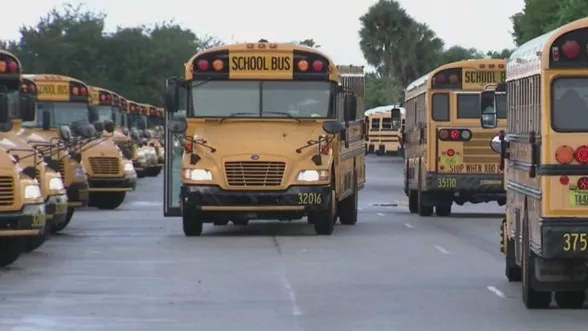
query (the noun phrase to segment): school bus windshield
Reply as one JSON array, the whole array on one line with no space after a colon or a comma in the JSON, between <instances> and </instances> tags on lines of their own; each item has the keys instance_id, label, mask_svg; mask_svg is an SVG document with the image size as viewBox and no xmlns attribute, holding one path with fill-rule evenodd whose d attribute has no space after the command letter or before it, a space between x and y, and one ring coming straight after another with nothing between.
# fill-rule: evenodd
<instances>
[{"instance_id":1,"label":"school bus windshield","mask_svg":"<svg viewBox=\"0 0 588 331\"><path fill-rule=\"evenodd\" d=\"M267 117L324 118L335 118L334 99L336 85L330 82L286 81L215 81L201 82L197 81L193 83L192 94L192 117Z\"/></svg>"},{"instance_id":2,"label":"school bus windshield","mask_svg":"<svg viewBox=\"0 0 588 331\"><path fill-rule=\"evenodd\" d=\"M95 107L96 110L100 121L113 120L114 118L114 122L118 124L120 121L121 114L119 109L115 107L101 105Z\"/></svg>"},{"instance_id":3,"label":"school bus windshield","mask_svg":"<svg viewBox=\"0 0 588 331\"><path fill-rule=\"evenodd\" d=\"M480 115L480 93L457 93L457 117L460 119L478 119ZM506 118L506 95L497 95L496 101L497 103L496 107L497 117L504 119Z\"/></svg>"},{"instance_id":4,"label":"school bus windshield","mask_svg":"<svg viewBox=\"0 0 588 331\"><path fill-rule=\"evenodd\" d=\"M568 77L561 77L554 80L552 86L552 126L553 130L560 132L584 132L588 131L588 78Z\"/></svg>"},{"instance_id":5,"label":"school bus windshield","mask_svg":"<svg viewBox=\"0 0 588 331\"><path fill-rule=\"evenodd\" d=\"M128 113L127 117L129 126L129 128L136 129L140 129L141 127L140 123L145 120L141 114L135 113Z\"/></svg>"},{"instance_id":6,"label":"school bus windshield","mask_svg":"<svg viewBox=\"0 0 588 331\"><path fill-rule=\"evenodd\" d=\"M83 120L88 120L89 116L88 105L82 102L37 102L37 109L36 120L22 123L22 127L38 127L42 126L42 113L46 110L50 112L51 116L51 127L57 128L63 125L71 125L73 122Z\"/></svg>"}]
</instances>

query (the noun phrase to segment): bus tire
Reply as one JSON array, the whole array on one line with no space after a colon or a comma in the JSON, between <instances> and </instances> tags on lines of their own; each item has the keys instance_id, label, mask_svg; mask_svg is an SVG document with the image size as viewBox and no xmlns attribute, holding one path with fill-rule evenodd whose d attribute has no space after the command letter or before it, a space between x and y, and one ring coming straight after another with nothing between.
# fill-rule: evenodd
<instances>
[{"instance_id":1,"label":"bus tire","mask_svg":"<svg viewBox=\"0 0 588 331\"><path fill-rule=\"evenodd\" d=\"M425 193L421 192L418 192L418 212L419 216L428 217L432 215L434 210L433 206L428 206L424 205L423 201Z\"/></svg>"},{"instance_id":2,"label":"bus tire","mask_svg":"<svg viewBox=\"0 0 588 331\"><path fill-rule=\"evenodd\" d=\"M333 188L331 191L331 198L325 210L309 212L307 217L310 223L314 224L315 233L318 235L331 235L334 229L334 225L336 216L334 209L336 202L335 190Z\"/></svg>"},{"instance_id":3,"label":"bus tire","mask_svg":"<svg viewBox=\"0 0 588 331\"><path fill-rule=\"evenodd\" d=\"M74 213L75 209L71 207L68 207L65 221L57 225L54 225L52 228L52 232L55 233L59 232L65 229L69 224L70 223Z\"/></svg>"},{"instance_id":4,"label":"bus tire","mask_svg":"<svg viewBox=\"0 0 588 331\"><path fill-rule=\"evenodd\" d=\"M409 201L408 205L410 213L412 213L414 214L418 212L418 191L414 190L410 190L409 193Z\"/></svg>"},{"instance_id":5,"label":"bus tire","mask_svg":"<svg viewBox=\"0 0 588 331\"><path fill-rule=\"evenodd\" d=\"M42 229L40 234L36 236L30 236L25 238L24 244L23 251L28 253L33 251L41 247L43 243L49 239L50 234L51 230L50 230L52 222L46 221L45 225Z\"/></svg>"},{"instance_id":6,"label":"bus tire","mask_svg":"<svg viewBox=\"0 0 588 331\"><path fill-rule=\"evenodd\" d=\"M353 180L353 193L338 203L337 214L338 214L340 223L344 225L355 225L358 219L358 202L357 179L357 173L354 169Z\"/></svg>"},{"instance_id":7,"label":"bus tire","mask_svg":"<svg viewBox=\"0 0 588 331\"><path fill-rule=\"evenodd\" d=\"M183 231L186 237L200 236L203 230L203 220L202 216L198 213L193 214L185 211L182 216L183 226Z\"/></svg>"},{"instance_id":8,"label":"bus tire","mask_svg":"<svg viewBox=\"0 0 588 331\"><path fill-rule=\"evenodd\" d=\"M99 209L104 210L113 210L119 207L124 201L127 192L95 192L91 194L91 198L89 198L93 201L93 205Z\"/></svg>"},{"instance_id":9,"label":"bus tire","mask_svg":"<svg viewBox=\"0 0 588 331\"><path fill-rule=\"evenodd\" d=\"M505 255L505 274L509 282L520 282L522 279L521 269L516 263L514 247L515 243L514 240L508 239L508 236L506 232L506 220L505 218L501 224L501 235L505 244L503 248Z\"/></svg>"},{"instance_id":10,"label":"bus tire","mask_svg":"<svg viewBox=\"0 0 588 331\"><path fill-rule=\"evenodd\" d=\"M24 242L25 238L21 237L6 237L0 239L0 266L5 267L15 262L19 257L23 251L24 247Z\"/></svg>"},{"instance_id":11,"label":"bus tire","mask_svg":"<svg viewBox=\"0 0 588 331\"><path fill-rule=\"evenodd\" d=\"M435 206L435 212L437 216L441 217L445 217L450 216L452 209L452 205L450 204L444 204L446 205L441 205Z\"/></svg>"},{"instance_id":12,"label":"bus tire","mask_svg":"<svg viewBox=\"0 0 588 331\"><path fill-rule=\"evenodd\" d=\"M559 308L566 309L579 309L583 308L583 305L586 298L584 291L559 291L555 293L554 298L556 303L558 304Z\"/></svg>"},{"instance_id":13,"label":"bus tire","mask_svg":"<svg viewBox=\"0 0 588 331\"><path fill-rule=\"evenodd\" d=\"M533 253L530 248L530 244L528 220L527 211L525 202L525 215L522 222L522 247L521 251L522 269L522 298L523 302L528 309L547 309L551 302L551 292L545 291L539 291L532 288L531 281L533 279L535 271Z\"/></svg>"}]
</instances>

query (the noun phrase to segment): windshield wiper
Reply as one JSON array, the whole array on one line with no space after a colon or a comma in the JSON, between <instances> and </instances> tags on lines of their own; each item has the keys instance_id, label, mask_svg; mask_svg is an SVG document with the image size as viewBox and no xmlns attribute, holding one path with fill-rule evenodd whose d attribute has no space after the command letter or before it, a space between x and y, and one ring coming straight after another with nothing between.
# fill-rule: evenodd
<instances>
[{"instance_id":1,"label":"windshield wiper","mask_svg":"<svg viewBox=\"0 0 588 331\"><path fill-rule=\"evenodd\" d=\"M231 114L226 117L223 118L218 122L221 123L225 120L229 118L233 118L238 116L249 115L257 115L257 113L245 112L236 112Z\"/></svg>"},{"instance_id":2,"label":"windshield wiper","mask_svg":"<svg viewBox=\"0 0 588 331\"><path fill-rule=\"evenodd\" d=\"M300 119L296 118L292 115L286 112L279 112L267 111L262 112L265 114L276 114L283 115L294 120L295 120L300 123L303 122Z\"/></svg>"}]
</instances>

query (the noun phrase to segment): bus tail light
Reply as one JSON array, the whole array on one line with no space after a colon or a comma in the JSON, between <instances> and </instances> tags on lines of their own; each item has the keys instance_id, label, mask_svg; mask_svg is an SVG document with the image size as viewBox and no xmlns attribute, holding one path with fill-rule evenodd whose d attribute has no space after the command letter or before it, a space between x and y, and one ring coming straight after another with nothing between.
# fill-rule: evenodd
<instances>
[{"instance_id":1,"label":"bus tail light","mask_svg":"<svg viewBox=\"0 0 588 331\"><path fill-rule=\"evenodd\" d=\"M466 129L442 129L438 132L438 136L439 140L446 141L459 141L463 142L468 141L472 138L472 134L470 130Z\"/></svg>"},{"instance_id":2,"label":"bus tail light","mask_svg":"<svg viewBox=\"0 0 588 331\"><path fill-rule=\"evenodd\" d=\"M319 60L317 60L313 62L313 69L318 72L323 70L324 66L323 62Z\"/></svg>"},{"instance_id":3,"label":"bus tail light","mask_svg":"<svg viewBox=\"0 0 588 331\"><path fill-rule=\"evenodd\" d=\"M78 96L79 94L79 89L77 87L73 87L71 92L74 96Z\"/></svg>"},{"instance_id":4,"label":"bus tail light","mask_svg":"<svg viewBox=\"0 0 588 331\"><path fill-rule=\"evenodd\" d=\"M457 84L459 80L459 79L456 74L452 74L449 79L450 83L453 84Z\"/></svg>"},{"instance_id":5,"label":"bus tail light","mask_svg":"<svg viewBox=\"0 0 588 331\"><path fill-rule=\"evenodd\" d=\"M458 130L451 130L451 131L450 135L452 140L458 140L460 138L460 134Z\"/></svg>"},{"instance_id":6,"label":"bus tail light","mask_svg":"<svg viewBox=\"0 0 588 331\"><path fill-rule=\"evenodd\" d=\"M580 177L577 182L577 186L579 190L588 190L588 177Z\"/></svg>"},{"instance_id":7,"label":"bus tail light","mask_svg":"<svg viewBox=\"0 0 588 331\"><path fill-rule=\"evenodd\" d=\"M564 185L568 185L569 181L569 177L567 176L560 176L559 180L560 182L560 184Z\"/></svg>"},{"instance_id":8,"label":"bus tail light","mask_svg":"<svg viewBox=\"0 0 588 331\"><path fill-rule=\"evenodd\" d=\"M197 66L199 71L207 71L209 68L209 62L206 60L199 60Z\"/></svg>"},{"instance_id":9,"label":"bus tail light","mask_svg":"<svg viewBox=\"0 0 588 331\"><path fill-rule=\"evenodd\" d=\"M18 64L15 62L13 61L9 61L7 65L7 71L10 73L17 73L18 69Z\"/></svg>"},{"instance_id":10,"label":"bus tail light","mask_svg":"<svg viewBox=\"0 0 588 331\"><path fill-rule=\"evenodd\" d=\"M306 60L302 60L298 62L298 69L303 72L306 72L308 70L309 66L308 62Z\"/></svg>"},{"instance_id":11,"label":"bus tail light","mask_svg":"<svg viewBox=\"0 0 588 331\"><path fill-rule=\"evenodd\" d=\"M562 49L562 51L564 56L569 59L573 59L577 58L580 54L580 46L578 42L574 41L567 41L563 44Z\"/></svg>"},{"instance_id":12,"label":"bus tail light","mask_svg":"<svg viewBox=\"0 0 588 331\"><path fill-rule=\"evenodd\" d=\"M558 147L555 153L555 158L558 163L563 164L569 164L573 162L574 158L574 151L571 147L566 145L561 145L563 146Z\"/></svg>"},{"instance_id":13,"label":"bus tail light","mask_svg":"<svg viewBox=\"0 0 588 331\"><path fill-rule=\"evenodd\" d=\"M587 164L588 162L588 146L584 145L579 147L578 147L575 152L575 158L578 163L583 164Z\"/></svg>"},{"instance_id":14,"label":"bus tail light","mask_svg":"<svg viewBox=\"0 0 588 331\"><path fill-rule=\"evenodd\" d=\"M442 85L446 83L446 79L445 75L438 75L434 78L436 79L433 81L434 86L436 84L440 84Z\"/></svg>"},{"instance_id":15,"label":"bus tail light","mask_svg":"<svg viewBox=\"0 0 588 331\"><path fill-rule=\"evenodd\" d=\"M82 96L86 96L87 94L87 89L83 87L81 88L80 89L80 95Z\"/></svg>"}]
</instances>

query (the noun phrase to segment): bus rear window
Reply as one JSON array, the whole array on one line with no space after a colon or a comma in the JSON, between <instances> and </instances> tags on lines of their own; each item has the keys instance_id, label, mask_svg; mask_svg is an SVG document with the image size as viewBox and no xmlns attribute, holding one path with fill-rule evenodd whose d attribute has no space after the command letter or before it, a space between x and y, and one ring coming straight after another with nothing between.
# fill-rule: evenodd
<instances>
[{"instance_id":1,"label":"bus rear window","mask_svg":"<svg viewBox=\"0 0 588 331\"><path fill-rule=\"evenodd\" d=\"M436 121L450 121L449 94L445 93L438 93L433 95L432 102L432 119Z\"/></svg>"},{"instance_id":2,"label":"bus rear window","mask_svg":"<svg viewBox=\"0 0 588 331\"><path fill-rule=\"evenodd\" d=\"M564 132L588 132L588 78L558 78L552 82L552 126L555 131Z\"/></svg>"},{"instance_id":3,"label":"bus rear window","mask_svg":"<svg viewBox=\"0 0 588 331\"><path fill-rule=\"evenodd\" d=\"M371 129L374 130L379 130L380 126L380 119L372 119L371 122Z\"/></svg>"},{"instance_id":4,"label":"bus rear window","mask_svg":"<svg viewBox=\"0 0 588 331\"><path fill-rule=\"evenodd\" d=\"M382 121L382 129L392 129L392 119L390 118L383 118Z\"/></svg>"},{"instance_id":5,"label":"bus rear window","mask_svg":"<svg viewBox=\"0 0 588 331\"><path fill-rule=\"evenodd\" d=\"M458 94L457 99L457 117L464 119L478 119L480 116L480 94Z\"/></svg>"}]
</instances>

